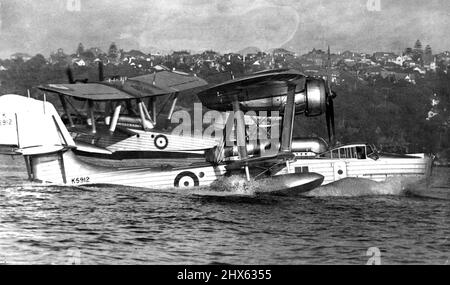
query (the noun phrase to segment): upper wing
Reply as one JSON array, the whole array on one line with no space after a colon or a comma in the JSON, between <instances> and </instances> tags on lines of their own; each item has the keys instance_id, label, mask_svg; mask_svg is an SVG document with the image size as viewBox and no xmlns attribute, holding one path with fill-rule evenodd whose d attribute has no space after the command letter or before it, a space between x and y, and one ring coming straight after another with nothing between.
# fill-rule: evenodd
<instances>
[{"instance_id":1,"label":"upper wing","mask_svg":"<svg viewBox=\"0 0 450 285\"><path fill-rule=\"evenodd\" d=\"M183 73L168 71L164 70L151 74L136 77L121 81L120 80L106 81L99 83L73 84L49 84L38 86L38 88L44 91L57 93L81 99L87 99L97 101L105 101L124 100L160 96L188 90L208 85L206 81L198 77Z\"/></svg>"},{"instance_id":2,"label":"upper wing","mask_svg":"<svg viewBox=\"0 0 450 285\"><path fill-rule=\"evenodd\" d=\"M49 84L38 86L39 89L44 91L57 93L81 99L88 99L97 101L112 100L123 100L136 98L136 96L120 90L118 88L98 83L89 83L85 84Z\"/></svg>"},{"instance_id":3,"label":"upper wing","mask_svg":"<svg viewBox=\"0 0 450 285\"><path fill-rule=\"evenodd\" d=\"M212 87L199 93L198 96L199 98L205 106L211 109L223 111L231 109L231 104L236 97L236 95L239 102L280 96L286 94L288 84L300 85L298 88L302 89L301 83L305 81L305 75L295 70L284 70L272 70L255 73L249 76L228 81Z\"/></svg>"},{"instance_id":4,"label":"upper wing","mask_svg":"<svg viewBox=\"0 0 450 285\"><path fill-rule=\"evenodd\" d=\"M169 71L166 70L157 72L153 74L149 74L141 76L135 77L128 79L131 81L135 81L143 83L150 85L156 86L161 89L165 90L170 93L180 92L204 86L208 84L206 81L198 77L190 75L189 74L175 71Z\"/></svg>"}]
</instances>

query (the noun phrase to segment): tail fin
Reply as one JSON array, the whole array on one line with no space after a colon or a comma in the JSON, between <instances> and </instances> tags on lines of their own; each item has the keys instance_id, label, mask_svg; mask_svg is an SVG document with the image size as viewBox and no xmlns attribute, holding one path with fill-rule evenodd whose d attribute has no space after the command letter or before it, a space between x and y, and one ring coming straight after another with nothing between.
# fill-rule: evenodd
<instances>
[{"instance_id":1,"label":"tail fin","mask_svg":"<svg viewBox=\"0 0 450 285\"><path fill-rule=\"evenodd\" d=\"M76 146L66 127L52 104L18 95L4 95L0 97L0 147L8 148L17 154L28 155L45 154L59 151L68 148L73 148Z\"/></svg>"}]
</instances>

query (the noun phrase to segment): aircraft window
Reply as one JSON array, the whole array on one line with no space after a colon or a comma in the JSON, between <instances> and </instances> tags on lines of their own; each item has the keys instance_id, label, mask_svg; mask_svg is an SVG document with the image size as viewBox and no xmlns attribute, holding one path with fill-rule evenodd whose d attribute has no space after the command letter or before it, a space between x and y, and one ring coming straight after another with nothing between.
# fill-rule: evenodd
<instances>
[{"instance_id":1,"label":"aircraft window","mask_svg":"<svg viewBox=\"0 0 450 285\"><path fill-rule=\"evenodd\" d=\"M357 157L355 158L362 159L366 159L366 156L365 147L356 147L356 151Z\"/></svg>"},{"instance_id":2,"label":"aircraft window","mask_svg":"<svg viewBox=\"0 0 450 285\"><path fill-rule=\"evenodd\" d=\"M332 151L331 152L331 158L339 158L339 150L334 150Z\"/></svg>"},{"instance_id":3,"label":"aircraft window","mask_svg":"<svg viewBox=\"0 0 450 285\"><path fill-rule=\"evenodd\" d=\"M340 154L339 158L351 158L351 156L349 154L349 150L346 148L341 148L339 152Z\"/></svg>"}]
</instances>

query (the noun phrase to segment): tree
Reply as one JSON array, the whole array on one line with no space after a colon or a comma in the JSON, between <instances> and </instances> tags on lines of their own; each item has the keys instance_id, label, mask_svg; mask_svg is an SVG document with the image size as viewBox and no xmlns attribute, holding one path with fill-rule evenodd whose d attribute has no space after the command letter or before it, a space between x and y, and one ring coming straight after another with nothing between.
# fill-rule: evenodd
<instances>
[{"instance_id":1,"label":"tree","mask_svg":"<svg viewBox=\"0 0 450 285\"><path fill-rule=\"evenodd\" d=\"M39 70L46 65L47 62L45 58L42 54L38 54L25 63L27 69L28 69L35 72Z\"/></svg>"},{"instance_id":2,"label":"tree","mask_svg":"<svg viewBox=\"0 0 450 285\"><path fill-rule=\"evenodd\" d=\"M422 53L422 44L420 40L417 40L414 46L414 50L417 51L421 51Z\"/></svg>"},{"instance_id":3,"label":"tree","mask_svg":"<svg viewBox=\"0 0 450 285\"><path fill-rule=\"evenodd\" d=\"M119 50L116 44L113 41L110 46L108 52L108 58L113 62L117 62L120 57Z\"/></svg>"},{"instance_id":4,"label":"tree","mask_svg":"<svg viewBox=\"0 0 450 285\"><path fill-rule=\"evenodd\" d=\"M77 56L81 56L81 54L83 54L85 50L84 47L85 46L81 43L79 43L78 47L76 52Z\"/></svg>"},{"instance_id":5,"label":"tree","mask_svg":"<svg viewBox=\"0 0 450 285\"><path fill-rule=\"evenodd\" d=\"M432 50L430 45L427 45L425 49L425 55L432 55Z\"/></svg>"},{"instance_id":6,"label":"tree","mask_svg":"<svg viewBox=\"0 0 450 285\"><path fill-rule=\"evenodd\" d=\"M407 49L406 47L404 54L407 55L411 56L413 52L412 48L408 47Z\"/></svg>"},{"instance_id":7,"label":"tree","mask_svg":"<svg viewBox=\"0 0 450 285\"><path fill-rule=\"evenodd\" d=\"M417 62L422 62L423 53L422 42L421 44L420 40L417 40L414 46L413 55L413 60Z\"/></svg>"}]
</instances>

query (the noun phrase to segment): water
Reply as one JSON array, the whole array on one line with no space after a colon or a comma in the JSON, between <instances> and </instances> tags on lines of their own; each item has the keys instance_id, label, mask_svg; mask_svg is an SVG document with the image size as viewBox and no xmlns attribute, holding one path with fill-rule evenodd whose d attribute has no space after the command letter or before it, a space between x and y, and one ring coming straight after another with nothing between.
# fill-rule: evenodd
<instances>
[{"instance_id":1,"label":"water","mask_svg":"<svg viewBox=\"0 0 450 285\"><path fill-rule=\"evenodd\" d=\"M223 192L213 195L213 188L205 192L195 190L181 193L174 193L119 187L70 188L66 187L46 187L28 182L22 159L13 160L8 157L0 157L0 263L15 264L262 264L366 264L371 256L366 255L369 248L376 247L381 251L381 264L450 264L450 168L436 169L430 188L423 182L407 186L403 181L394 180L383 183L349 179L317 189L306 197L279 197L225 196Z\"/></svg>"}]
</instances>

